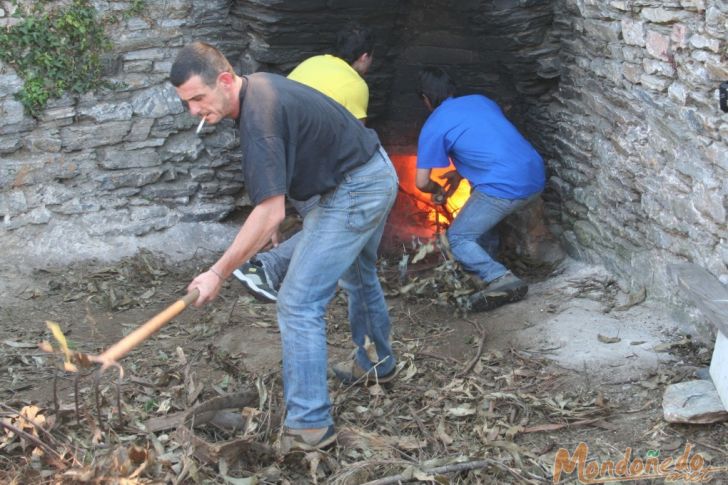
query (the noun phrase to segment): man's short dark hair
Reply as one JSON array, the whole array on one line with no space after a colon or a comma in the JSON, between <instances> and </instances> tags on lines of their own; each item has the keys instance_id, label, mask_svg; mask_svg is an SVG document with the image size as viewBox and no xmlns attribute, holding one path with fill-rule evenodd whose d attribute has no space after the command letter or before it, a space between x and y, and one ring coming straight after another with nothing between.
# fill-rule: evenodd
<instances>
[{"instance_id":1,"label":"man's short dark hair","mask_svg":"<svg viewBox=\"0 0 728 485\"><path fill-rule=\"evenodd\" d=\"M374 34L370 29L355 22L348 22L344 28L337 33L335 55L350 64L354 63L363 53L372 54L374 47Z\"/></svg>"},{"instance_id":2,"label":"man's short dark hair","mask_svg":"<svg viewBox=\"0 0 728 485\"><path fill-rule=\"evenodd\" d=\"M424 67L419 74L419 92L420 96L427 96L434 110L439 105L447 98L455 95L457 89L455 84L445 70L438 67Z\"/></svg>"},{"instance_id":3,"label":"man's short dark hair","mask_svg":"<svg viewBox=\"0 0 728 485\"><path fill-rule=\"evenodd\" d=\"M220 51L211 45L201 42L193 42L180 50L172 66L170 73L170 81L175 87L179 87L190 79L193 75L199 75L205 84L211 87L215 85L218 75L223 72L235 73L230 63Z\"/></svg>"}]
</instances>

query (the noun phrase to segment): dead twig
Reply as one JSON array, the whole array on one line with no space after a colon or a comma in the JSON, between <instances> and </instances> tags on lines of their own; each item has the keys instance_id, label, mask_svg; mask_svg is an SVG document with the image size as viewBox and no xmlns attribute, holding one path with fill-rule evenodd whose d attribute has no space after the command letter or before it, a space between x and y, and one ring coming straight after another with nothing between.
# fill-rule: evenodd
<instances>
[{"instance_id":1,"label":"dead twig","mask_svg":"<svg viewBox=\"0 0 728 485\"><path fill-rule=\"evenodd\" d=\"M532 433L548 431L555 431L564 428L571 428L577 426L593 424L603 420L601 418L597 418L591 419L562 423L553 423L538 425L530 427L523 428L520 433Z\"/></svg>"},{"instance_id":2,"label":"dead twig","mask_svg":"<svg viewBox=\"0 0 728 485\"><path fill-rule=\"evenodd\" d=\"M530 480L525 477L516 470L496 460L487 459L468 462L451 464L432 468L419 468L422 472L428 475L450 473L457 473L494 466L512 475L521 481L521 483L533 484L540 483L548 483L546 479ZM409 482L418 481L418 479L410 475L403 474L399 474L367 482L363 485L385 485Z\"/></svg>"},{"instance_id":3,"label":"dead twig","mask_svg":"<svg viewBox=\"0 0 728 485\"><path fill-rule=\"evenodd\" d=\"M0 425L10 431L26 439L31 442L37 446L50 453L57 459L62 461L62 456L56 449L29 433L11 424L1 421L0 420Z\"/></svg>"},{"instance_id":4,"label":"dead twig","mask_svg":"<svg viewBox=\"0 0 728 485\"><path fill-rule=\"evenodd\" d=\"M407 405L411 415L417 426L422 436L424 436L428 443L437 443L438 441L432 438L430 434L426 429L421 419L417 413L414 409L411 404L408 403Z\"/></svg>"},{"instance_id":5,"label":"dead twig","mask_svg":"<svg viewBox=\"0 0 728 485\"><path fill-rule=\"evenodd\" d=\"M474 367L481 357L483 352L486 336L486 332L478 322L474 322L468 319L465 319L479 331L480 335L480 340L478 348L475 356L470 360L466 366L461 372L455 376L459 378L466 376Z\"/></svg>"},{"instance_id":6,"label":"dead twig","mask_svg":"<svg viewBox=\"0 0 728 485\"><path fill-rule=\"evenodd\" d=\"M675 431L678 435L687 440L695 443L701 446L711 449L724 455L728 457L728 452L724 449L709 444L695 439L694 437L690 437L678 431Z\"/></svg>"},{"instance_id":7,"label":"dead twig","mask_svg":"<svg viewBox=\"0 0 728 485\"><path fill-rule=\"evenodd\" d=\"M400 185L398 187L399 191L414 200L416 204L421 204L438 213L443 215L448 222L448 225L451 224L454 218L451 212L443 205L437 205L421 198L405 189ZM439 219L437 222L439 223Z\"/></svg>"},{"instance_id":8,"label":"dead twig","mask_svg":"<svg viewBox=\"0 0 728 485\"><path fill-rule=\"evenodd\" d=\"M455 377L465 377L473 369L480 359L483 354L483 348L485 348L485 331L482 326L478 323L471 320L464 319L469 323L475 327L480 333L480 342L478 345L478 350L473 358L468 363L463 370L458 373Z\"/></svg>"}]
</instances>

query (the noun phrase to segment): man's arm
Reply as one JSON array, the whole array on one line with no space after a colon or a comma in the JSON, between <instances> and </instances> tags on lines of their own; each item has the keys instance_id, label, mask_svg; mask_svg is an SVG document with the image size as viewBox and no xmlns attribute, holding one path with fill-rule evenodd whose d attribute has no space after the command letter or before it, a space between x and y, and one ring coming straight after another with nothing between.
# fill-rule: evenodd
<instances>
[{"instance_id":1,"label":"man's arm","mask_svg":"<svg viewBox=\"0 0 728 485\"><path fill-rule=\"evenodd\" d=\"M285 206L284 195L278 195L266 199L254 208L246 220L232 243L219 260L207 271L197 276L190 284L187 289L190 291L195 288L199 289L200 295L194 306L200 306L212 300L217 296L224 280L238 267L259 251L270 240L285 216Z\"/></svg>"},{"instance_id":2,"label":"man's arm","mask_svg":"<svg viewBox=\"0 0 728 485\"><path fill-rule=\"evenodd\" d=\"M433 203L437 204L441 204L445 202L445 191L443 187L432 180L431 175L432 169L428 168L418 168L416 171L415 184L420 191L433 194L432 199Z\"/></svg>"}]
</instances>

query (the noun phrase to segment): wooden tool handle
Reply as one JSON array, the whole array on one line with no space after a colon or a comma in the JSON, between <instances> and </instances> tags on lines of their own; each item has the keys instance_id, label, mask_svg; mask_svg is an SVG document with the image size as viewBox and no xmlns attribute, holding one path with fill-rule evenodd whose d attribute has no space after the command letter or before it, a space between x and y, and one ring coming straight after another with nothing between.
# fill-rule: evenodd
<instances>
[{"instance_id":1,"label":"wooden tool handle","mask_svg":"<svg viewBox=\"0 0 728 485\"><path fill-rule=\"evenodd\" d=\"M199 297L199 290L195 289L174 303L141 326L136 329L113 345L97 357L97 361L106 366L119 360L145 340L152 335L181 312Z\"/></svg>"}]
</instances>

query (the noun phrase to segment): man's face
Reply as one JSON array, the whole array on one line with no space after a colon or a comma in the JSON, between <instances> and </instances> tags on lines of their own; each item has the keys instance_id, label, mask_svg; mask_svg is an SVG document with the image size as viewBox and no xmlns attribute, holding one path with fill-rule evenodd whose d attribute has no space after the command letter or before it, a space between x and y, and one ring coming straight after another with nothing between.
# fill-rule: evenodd
<instances>
[{"instance_id":1,"label":"man's face","mask_svg":"<svg viewBox=\"0 0 728 485\"><path fill-rule=\"evenodd\" d=\"M208 86L199 75L194 75L181 85L175 88L179 98L189 106L190 113L194 116L205 118L206 122L212 124L216 124L231 113L230 103L226 92L221 85L219 77L214 87Z\"/></svg>"}]
</instances>

